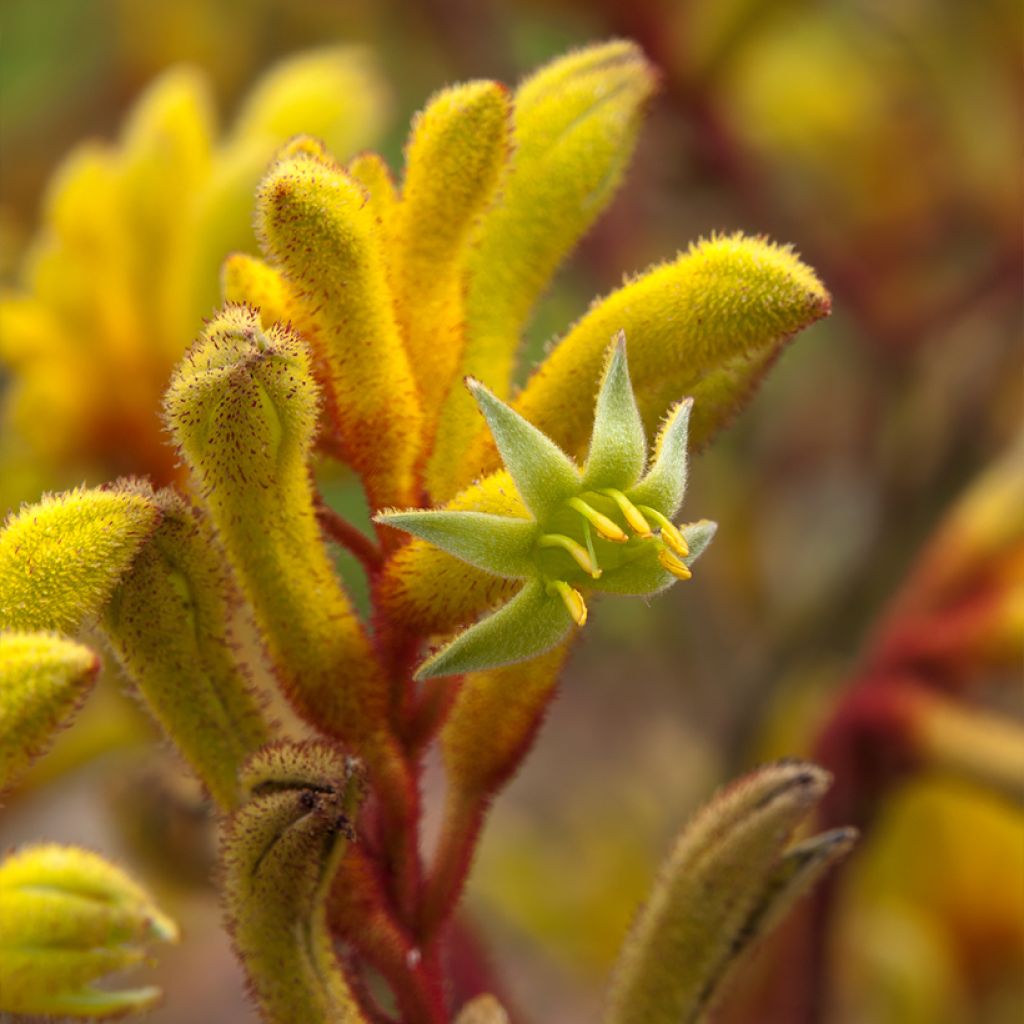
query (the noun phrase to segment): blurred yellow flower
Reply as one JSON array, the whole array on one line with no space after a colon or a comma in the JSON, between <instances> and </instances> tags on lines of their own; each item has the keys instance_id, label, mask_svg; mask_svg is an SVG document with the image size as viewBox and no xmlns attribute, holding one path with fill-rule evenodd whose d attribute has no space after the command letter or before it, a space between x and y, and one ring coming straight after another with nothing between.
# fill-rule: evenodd
<instances>
[{"instance_id":1,"label":"blurred yellow flower","mask_svg":"<svg viewBox=\"0 0 1024 1024\"><path fill-rule=\"evenodd\" d=\"M219 300L219 267L229 251L256 251L252 225L255 187L277 147L300 130L316 134L340 156L374 143L387 116L388 94L369 55L360 48L334 47L300 54L270 70L253 89L230 129L219 139L207 80L193 69L175 68L162 75L138 101L116 143L86 142L69 156L51 181L40 228L21 269L18 285L0 296L0 371L11 376L0 417L0 506L10 507L43 487L63 485L95 474L99 479L123 472L147 474L158 484L175 477L174 453L164 440L159 416L160 400L173 367Z\"/></svg>"}]
</instances>

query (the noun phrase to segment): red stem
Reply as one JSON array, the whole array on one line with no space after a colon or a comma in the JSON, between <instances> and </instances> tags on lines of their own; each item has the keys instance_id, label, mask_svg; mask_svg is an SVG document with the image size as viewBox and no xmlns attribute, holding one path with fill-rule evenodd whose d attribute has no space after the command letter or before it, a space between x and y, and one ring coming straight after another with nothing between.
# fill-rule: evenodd
<instances>
[{"instance_id":1,"label":"red stem","mask_svg":"<svg viewBox=\"0 0 1024 1024\"><path fill-rule=\"evenodd\" d=\"M383 556L381 551L372 540L327 505L321 497L317 494L315 509L318 523L325 534L333 541L344 547L360 561L368 575L372 578L380 569L383 563Z\"/></svg>"},{"instance_id":2,"label":"red stem","mask_svg":"<svg viewBox=\"0 0 1024 1024\"><path fill-rule=\"evenodd\" d=\"M428 948L434 944L441 928L456 906L470 868L489 802L486 797L472 796L450 791L432 869L425 883L418 932L422 944Z\"/></svg>"},{"instance_id":3,"label":"red stem","mask_svg":"<svg viewBox=\"0 0 1024 1024\"><path fill-rule=\"evenodd\" d=\"M350 943L359 955L382 975L394 993L404 1024L445 1024L448 1019L440 973L435 962L423 957L409 933L397 920L389 908L389 900L379 866L360 846L354 846L343 862L334 885L329 911L332 930Z\"/></svg>"}]
</instances>

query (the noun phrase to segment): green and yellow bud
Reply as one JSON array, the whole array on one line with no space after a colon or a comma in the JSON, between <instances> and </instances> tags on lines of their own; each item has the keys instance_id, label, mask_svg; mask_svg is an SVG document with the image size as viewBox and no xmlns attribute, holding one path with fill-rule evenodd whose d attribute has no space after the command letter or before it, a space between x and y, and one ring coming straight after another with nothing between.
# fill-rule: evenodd
<instances>
[{"instance_id":1,"label":"green and yellow bud","mask_svg":"<svg viewBox=\"0 0 1024 1024\"><path fill-rule=\"evenodd\" d=\"M465 337L460 372L476 377L506 398L515 354L531 310L557 268L608 204L618 187L635 146L643 110L656 85L656 72L635 43L623 39L584 48L554 60L525 80L514 94L513 151L495 202L484 215L474 235L466 264ZM459 387L451 387L446 399L436 445L427 472L427 482L434 501L446 501L474 478L461 472L466 449L478 430L472 402Z\"/></svg>"},{"instance_id":2,"label":"green and yellow bud","mask_svg":"<svg viewBox=\"0 0 1024 1024\"><path fill-rule=\"evenodd\" d=\"M116 486L110 490L80 489L50 496L9 516L0 534L0 628L75 631L87 617L98 614L143 544L160 523L161 511L149 497Z\"/></svg>"},{"instance_id":3,"label":"green and yellow bud","mask_svg":"<svg viewBox=\"0 0 1024 1024\"><path fill-rule=\"evenodd\" d=\"M468 381L522 504L522 515L453 509L396 511L379 514L377 521L402 529L488 574L520 582L511 600L457 636L419 667L419 678L476 671L525 660L551 649L576 625L586 622L585 594L589 591L637 595L653 594L690 575L690 567L711 540L715 525L703 521L678 529L672 522L685 492L689 401L681 403L664 427L649 465L645 433L630 383L624 338L621 333L609 351L601 378L588 457L582 470L549 438L477 381Z\"/></svg>"},{"instance_id":4,"label":"green and yellow bud","mask_svg":"<svg viewBox=\"0 0 1024 1024\"><path fill-rule=\"evenodd\" d=\"M304 316L299 317L325 369L329 418L335 423L344 456L362 478L372 507L414 499L417 490L414 471L421 439L422 413L416 382L399 329L386 267L384 241L375 215L362 188L336 165L306 156L295 156L278 161L261 183L257 198L257 225L264 249L301 297Z\"/></svg>"},{"instance_id":5,"label":"green and yellow bud","mask_svg":"<svg viewBox=\"0 0 1024 1024\"><path fill-rule=\"evenodd\" d=\"M592 380L599 374L609 338L621 329L629 339L630 369L636 401L646 430L654 431L679 395L690 395L696 404L690 427L690 447L699 448L731 420L756 389L760 379L794 334L830 312L830 296L810 269L789 250L760 239L735 235L714 237L696 244L673 261L654 268L594 304L588 312L558 343L534 373L513 405L518 411L575 458L585 453L593 422ZM456 460L459 486L500 464L492 440L477 430L471 456Z\"/></svg>"},{"instance_id":6,"label":"green and yellow bud","mask_svg":"<svg viewBox=\"0 0 1024 1024\"><path fill-rule=\"evenodd\" d=\"M89 648L52 634L2 631L0 635L0 793L14 783L33 760L45 750L57 730L67 724L90 691L99 668L99 658Z\"/></svg>"},{"instance_id":7,"label":"green and yellow bud","mask_svg":"<svg viewBox=\"0 0 1024 1024\"><path fill-rule=\"evenodd\" d=\"M464 321L463 298L465 267L471 251L467 244L480 214L493 195L510 150L512 108L506 89L497 82L481 81L450 87L435 96L414 122L406 156L406 172L396 216L393 258L396 303L405 342L423 401L428 437L433 434L441 403L456 377L462 352Z\"/></svg>"},{"instance_id":8,"label":"green and yellow bud","mask_svg":"<svg viewBox=\"0 0 1024 1024\"><path fill-rule=\"evenodd\" d=\"M269 730L238 653L239 644L232 625L232 610L238 599L225 562L208 526L176 493L168 490L148 495L163 513L161 523L114 591L101 623L118 657L163 728L221 807L232 808L238 800L238 774L244 760L267 741Z\"/></svg>"},{"instance_id":9,"label":"green and yellow bud","mask_svg":"<svg viewBox=\"0 0 1024 1024\"><path fill-rule=\"evenodd\" d=\"M265 1019L272 1024L362 1024L366 1020L336 957L326 918L330 886L349 843L355 840L355 818L365 791L359 764L324 743L291 744L279 742L254 755L241 774L246 801L231 818L222 843L223 893L233 939Z\"/></svg>"},{"instance_id":10,"label":"green and yellow bud","mask_svg":"<svg viewBox=\"0 0 1024 1024\"><path fill-rule=\"evenodd\" d=\"M827 791L831 776L813 764L785 761L759 769L720 792L681 833L621 951L608 998L605 1024L669 1024L697 1020L715 998L724 977L756 939L773 926L829 866L848 852L856 836L852 829L836 830L790 846L793 833Z\"/></svg>"},{"instance_id":11,"label":"green and yellow bud","mask_svg":"<svg viewBox=\"0 0 1024 1024\"><path fill-rule=\"evenodd\" d=\"M147 949L154 941L177 942L178 926L155 906L148 894L124 872L92 852L72 847L41 845L20 849L0 864L0 1010L10 1013L63 1018L96 1019L141 1012L153 1006L160 998L159 988L102 989L93 983L149 960Z\"/></svg>"},{"instance_id":12,"label":"green and yellow bud","mask_svg":"<svg viewBox=\"0 0 1024 1024\"><path fill-rule=\"evenodd\" d=\"M386 714L386 689L367 637L335 572L316 519L308 462L317 422L318 394L305 344L278 324L264 332L256 312L244 307L229 307L212 320L176 372L166 396L167 418L205 503L239 585L250 604L276 675L290 701L304 718L357 747L382 730Z\"/></svg>"},{"instance_id":13,"label":"green and yellow bud","mask_svg":"<svg viewBox=\"0 0 1024 1024\"><path fill-rule=\"evenodd\" d=\"M232 253L225 261L221 269L221 289L224 302L230 305L249 305L259 311L262 325L265 329L276 323L289 323L295 311L295 300L286 282L279 271L258 258L244 253Z\"/></svg>"}]
</instances>

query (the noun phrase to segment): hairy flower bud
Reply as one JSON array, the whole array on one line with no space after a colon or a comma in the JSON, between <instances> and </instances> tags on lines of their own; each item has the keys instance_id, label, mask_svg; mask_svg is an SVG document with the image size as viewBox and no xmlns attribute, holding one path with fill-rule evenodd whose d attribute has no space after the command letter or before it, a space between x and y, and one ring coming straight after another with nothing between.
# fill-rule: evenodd
<instances>
[{"instance_id":1,"label":"hairy flower bud","mask_svg":"<svg viewBox=\"0 0 1024 1024\"><path fill-rule=\"evenodd\" d=\"M0 1009L12 1013L45 1015L49 1017L103 1018L148 1009L161 997L159 989L152 987L116 990L96 988L93 983L110 974L138 965L147 959L146 948L154 941L177 942L178 927L154 905L147 893L119 869L92 852L72 847L42 845L23 848L0 863Z\"/></svg>"}]
</instances>

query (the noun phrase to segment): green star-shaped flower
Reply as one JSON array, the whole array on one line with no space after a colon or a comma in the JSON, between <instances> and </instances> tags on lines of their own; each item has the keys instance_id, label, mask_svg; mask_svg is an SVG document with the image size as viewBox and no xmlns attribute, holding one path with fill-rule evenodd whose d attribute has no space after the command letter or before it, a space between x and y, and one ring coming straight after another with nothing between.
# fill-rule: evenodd
<instances>
[{"instance_id":1,"label":"green star-shaped flower","mask_svg":"<svg viewBox=\"0 0 1024 1024\"><path fill-rule=\"evenodd\" d=\"M692 399L681 400L671 408L659 432L648 469L646 436L628 374L625 338L621 331L611 346L597 400L588 456L583 470L550 439L475 379L467 380L530 519L448 509L391 510L377 515L376 520L419 537L472 565L502 577L523 580L522 588L504 605L454 637L419 667L417 679L464 673L521 661L541 654L555 646L575 624L582 626L587 618L586 591L639 596L653 594L690 575L690 567L711 541L717 525L705 520L677 527L672 521L684 497L687 472L687 432Z\"/></svg>"}]
</instances>

